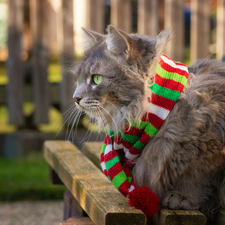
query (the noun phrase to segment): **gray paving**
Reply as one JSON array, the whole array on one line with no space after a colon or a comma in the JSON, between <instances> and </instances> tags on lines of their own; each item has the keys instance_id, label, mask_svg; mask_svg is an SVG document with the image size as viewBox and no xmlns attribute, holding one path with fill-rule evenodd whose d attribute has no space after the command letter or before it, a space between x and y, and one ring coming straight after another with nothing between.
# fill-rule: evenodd
<instances>
[{"instance_id":1,"label":"gray paving","mask_svg":"<svg viewBox=\"0 0 225 225\"><path fill-rule=\"evenodd\" d=\"M62 221L63 215L63 201L35 201L33 202L14 202L10 203L6 202L0 202L0 225L60 225L58 224Z\"/></svg>"}]
</instances>

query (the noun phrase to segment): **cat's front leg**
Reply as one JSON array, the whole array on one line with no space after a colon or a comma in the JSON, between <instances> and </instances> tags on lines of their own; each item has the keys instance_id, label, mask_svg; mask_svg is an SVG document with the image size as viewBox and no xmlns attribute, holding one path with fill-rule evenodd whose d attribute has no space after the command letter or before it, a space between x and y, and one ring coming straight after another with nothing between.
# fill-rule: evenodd
<instances>
[{"instance_id":1,"label":"cat's front leg","mask_svg":"<svg viewBox=\"0 0 225 225\"><path fill-rule=\"evenodd\" d=\"M171 209L175 209L180 210L178 209L186 210L190 210L199 209L199 207L195 201L189 197L184 195L181 193L177 191L169 191L162 200L161 203L162 206Z\"/></svg>"}]
</instances>

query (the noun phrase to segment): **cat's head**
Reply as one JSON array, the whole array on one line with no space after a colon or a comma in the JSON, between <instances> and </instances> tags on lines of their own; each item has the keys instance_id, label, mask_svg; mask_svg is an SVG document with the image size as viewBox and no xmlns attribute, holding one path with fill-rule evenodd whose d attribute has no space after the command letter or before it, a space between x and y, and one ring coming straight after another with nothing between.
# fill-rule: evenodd
<instances>
[{"instance_id":1,"label":"cat's head","mask_svg":"<svg viewBox=\"0 0 225 225\"><path fill-rule=\"evenodd\" d=\"M107 35L102 35L86 29L83 29L86 35L85 44L85 53L82 59L77 66L75 70L76 80L76 89L73 96L77 108L83 111L91 117L96 118L102 126L108 124L113 129L123 129L126 120L130 122L133 117L140 119L146 111L147 103L147 99L150 95L149 83L154 80L155 70L160 56L167 43L172 37L171 31L162 31L155 39L148 36L136 34L128 34L110 25L107 29Z\"/></svg>"}]
</instances>

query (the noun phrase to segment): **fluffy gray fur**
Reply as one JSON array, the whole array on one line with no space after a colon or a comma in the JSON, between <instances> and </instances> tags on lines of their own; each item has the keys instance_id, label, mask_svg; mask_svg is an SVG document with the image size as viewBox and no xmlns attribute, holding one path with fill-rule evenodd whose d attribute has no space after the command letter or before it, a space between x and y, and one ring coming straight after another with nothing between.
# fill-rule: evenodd
<instances>
[{"instance_id":1,"label":"fluffy gray fur","mask_svg":"<svg viewBox=\"0 0 225 225\"><path fill-rule=\"evenodd\" d=\"M218 61L211 59L207 59L194 66L189 67L189 77L188 82L177 102L158 132L146 145L134 168L136 186L142 186L146 185L156 192L161 201L162 207L167 207L171 209L200 209L212 221L217 209L225 206L225 158L224 151L225 107L225 65ZM171 31L163 31L155 38L137 34L128 34L110 25L107 30L108 35L101 35L89 30L85 29L87 36L85 41L87 48L84 57L77 66L75 72L77 80L77 87L73 97L81 99L76 105L79 109L96 118L101 125L108 125L116 131L118 129L122 130L126 120L130 122L133 116L140 119L146 111L147 98L151 95L149 88L149 81L154 80L156 66L165 46L172 36ZM93 84L92 74L101 74L104 78L99 85Z\"/></svg>"}]
</instances>

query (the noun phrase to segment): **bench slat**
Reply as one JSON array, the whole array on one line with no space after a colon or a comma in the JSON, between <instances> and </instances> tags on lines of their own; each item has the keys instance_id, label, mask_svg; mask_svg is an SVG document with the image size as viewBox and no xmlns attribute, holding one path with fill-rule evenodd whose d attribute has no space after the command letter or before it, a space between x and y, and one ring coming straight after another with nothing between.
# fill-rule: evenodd
<instances>
[{"instance_id":1,"label":"bench slat","mask_svg":"<svg viewBox=\"0 0 225 225\"><path fill-rule=\"evenodd\" d=\"M164 210L159 210L157 214L156 214L151 218L148 219L151 225L172 225L170 224L177 225L205 225L206 223L206 218L202 213L197 210L176 210L162 209Z\"/></svg>"},{"instance_id":2,"label":"bench slat","mask_svg":"<svg viewBox=\"0 0 225 225\"><path fill-rule=\"evenodd\" d=\"M155 225L171 225L169 224L178 225L183 225L181 224L190 225L205 225L206 223L206 218L202 213L197 210L175 210L161 209L163 210L159 210L159 212L151 218L148 219L148 224ZM98 168L102 168L100 166L100 156L101 150L103 143L101 142L85 142L83 146L83 152Z\"/></svg>"},{"instance_id":3,"label":"bench slat","mask_svg":"<svg viewBox=\"0 0 225 225\"><path fill-rule=\"evenodd\" d=\"M225 225L225 210L224 209L220 209L220 210L217 215L216 218L216 220L215 225Z\"/></svg>"},{"instance_id":4,"label":"bench slat","mask_svg":"<svg viewBox=\"0 0 225 225\"><path fill-rule=\"evenodd\" d=\"M135 224L146 225L146 216L140 211L129 206L126 200L98 168L73 145L69 142L61 141L46 141L44 145L44 157L51 167L53 168L60 178L92 220L97 225L101 225L105 224L109 225L118 224L116 225Z\"/></svg>"}]
</instances>

